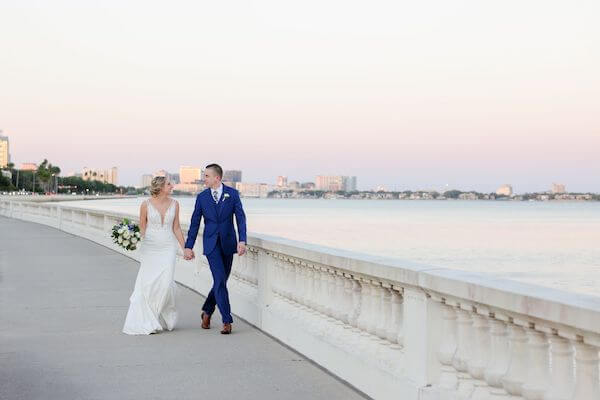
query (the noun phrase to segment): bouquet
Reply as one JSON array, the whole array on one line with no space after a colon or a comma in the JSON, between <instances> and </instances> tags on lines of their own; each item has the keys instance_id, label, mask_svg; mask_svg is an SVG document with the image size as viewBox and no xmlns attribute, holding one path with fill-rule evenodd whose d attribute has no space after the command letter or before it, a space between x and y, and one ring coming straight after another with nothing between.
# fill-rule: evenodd
<instances>
[{"instance_id":1,"label":"bouquet","mask_svg":"<svg viewBox=\"0 0 600 400\"><path fill-rule=\"evenodd\" d=\"M115 243L126 250L135 250L139 245L141 235L140 230L138 225L126 218L119 224L113 226L111 236L114 242Z\"/></svg>"}]
</instances>

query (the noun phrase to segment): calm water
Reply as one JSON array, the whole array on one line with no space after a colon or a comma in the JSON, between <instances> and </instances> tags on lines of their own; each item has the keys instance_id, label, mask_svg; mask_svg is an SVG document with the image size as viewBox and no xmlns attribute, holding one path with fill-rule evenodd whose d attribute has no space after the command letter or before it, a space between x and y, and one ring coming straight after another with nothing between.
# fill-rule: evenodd
<instances>
[{"instance_id":1,"label":"calm water","mask_svg":"<svg viewBox=\"0 0 600 400\"><path fill-rule=\"evenodd\" d=\"M285 199L243 199L249 231L376 255L381 255L449 268L485 272L498 276L587 294L600 295L600 202L551 202L419 201L289 200ZM67 205L137 213L141 199L68 202ZM194 198L180 198L182 221L189 221L194 205Z\"/></svg>"}]
</instances>

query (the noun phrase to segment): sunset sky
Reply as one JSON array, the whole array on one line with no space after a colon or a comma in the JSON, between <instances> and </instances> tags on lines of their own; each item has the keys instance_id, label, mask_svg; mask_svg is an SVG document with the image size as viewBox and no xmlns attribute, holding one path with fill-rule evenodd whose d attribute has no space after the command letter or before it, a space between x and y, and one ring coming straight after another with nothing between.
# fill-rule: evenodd
<instances>
[{"instance_id":1,"label":"sunset sky","mask_svg":"<svg viewBox=\"0 0 600 400\"><path fill-rule=\"evenodd\" d=\"M361 190L383 185L391 189L422 189L450 187L491 191L503 183L511 183L517 192L548 190L552 182L564 183L570 191L600 191L600 1L512 1L305 0L301 1L53 1L1 0L0 5L0 129L9 136L13 162L37 162L46 157L67 172L93 167L120 167L120 184L139 184L141 174L163 168L176 173L180 165L204 165L215 160L228 169L243 169L245 181L274 183L277 175L286 175L292 180L313 181L316 174L357 175Z\"/></svg>"}]
</instances>

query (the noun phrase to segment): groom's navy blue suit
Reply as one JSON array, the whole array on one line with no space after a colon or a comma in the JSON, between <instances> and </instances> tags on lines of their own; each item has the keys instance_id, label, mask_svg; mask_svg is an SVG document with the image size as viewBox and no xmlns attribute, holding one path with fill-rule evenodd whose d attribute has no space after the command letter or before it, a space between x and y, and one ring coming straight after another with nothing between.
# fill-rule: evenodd
<instances>
[{"instance_id":1,"label":"groom's navy blue suit","mask_svg":"<svg viewBox=\"0 0 600 400\"><path fill-rule=\"evenodd\" d=\"M205 313L210 315L214 312L216 303L222 316L223 323L232 323L231 313L228 292L226 285L227 280L231 271L233 256L237 251L237 241L232 217L235 215L240 241L246 242L246 226L245 215L238 191L230 187L224 185L218 204L214 200L210 189L206 189L197 196L185 247L192 250L198 233L201 218L204 217L203 254L207 257L213 278L213 286L202 308Z\"/></svg>"}]
</instances>

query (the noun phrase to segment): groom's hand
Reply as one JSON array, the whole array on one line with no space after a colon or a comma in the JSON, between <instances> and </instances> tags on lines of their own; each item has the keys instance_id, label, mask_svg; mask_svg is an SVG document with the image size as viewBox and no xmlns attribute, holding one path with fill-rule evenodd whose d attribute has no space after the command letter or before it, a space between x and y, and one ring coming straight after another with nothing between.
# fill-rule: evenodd
<instances>
[{"instance_id":1,"label":"groom's hand","mask_svg":"<svg viewBox=\"0 0 600 400\"><path fill-rule=\"evenodd\" d=\"M185 247L184 254L184 259L187 260L192 260L194 258L194 254L192 249L186 248Z\"/></svg>"},{"instance_id":2,"label":"groom's hand","mask_svg":"<svg viewBox=\"0 0 600 400\"><path fill-rule=\"evenodd\" d=\"M237 252L239 256L243 256L246 252L246 247L245 242L239 242L237 248Z\"/></svg>"}]
</instances>

